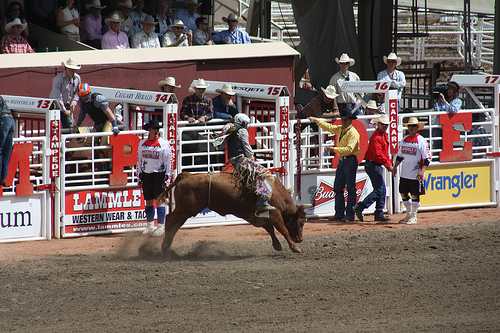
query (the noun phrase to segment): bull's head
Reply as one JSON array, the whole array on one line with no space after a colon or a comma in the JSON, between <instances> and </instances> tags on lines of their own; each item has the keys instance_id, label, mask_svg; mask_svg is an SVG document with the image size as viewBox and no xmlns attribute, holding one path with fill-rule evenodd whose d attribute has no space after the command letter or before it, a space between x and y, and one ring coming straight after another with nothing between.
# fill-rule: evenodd
<instances>
[{"instance_id":1,"label":"bull's head","mask_svg":"<svg viewBox=\"0 0 500 333\"><path fill-rule=\"evenodd\" d=\"M296 211L285 223L287 229L290 236L294 242L299 243L303 241L303 228L306 221L306 214L304 210L313 206L310 204L305 204L298 206Z\"/></svg>"}]
</instances>

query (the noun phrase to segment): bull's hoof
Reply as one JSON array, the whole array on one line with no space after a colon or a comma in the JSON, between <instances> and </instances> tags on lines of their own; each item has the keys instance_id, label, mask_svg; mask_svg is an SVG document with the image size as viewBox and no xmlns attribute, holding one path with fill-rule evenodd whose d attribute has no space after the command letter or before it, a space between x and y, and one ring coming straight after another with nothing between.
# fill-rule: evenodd
<instances>
[{"instance_id":1,"label":"bull's hoof","mask_svg":"<svg viewBox=\"0 0 500 333\"><path fill-rule=\"evenodd\" d=\"M280 243L278 242L276 243L274 243L272 244L274 249L277 251L283 251L283 249Z\"/></svg>"},{"instance_id":2,"label":"bull's hoof","mask_svg":"<svg viewBox=\"0 0 500 333\"><path fill-rule=\"evenodd\" d=\"M292 252L297 253L302 253L302 250L298 247L294 247L296 248L291 248Z\"/></svg>"}]
</instances>

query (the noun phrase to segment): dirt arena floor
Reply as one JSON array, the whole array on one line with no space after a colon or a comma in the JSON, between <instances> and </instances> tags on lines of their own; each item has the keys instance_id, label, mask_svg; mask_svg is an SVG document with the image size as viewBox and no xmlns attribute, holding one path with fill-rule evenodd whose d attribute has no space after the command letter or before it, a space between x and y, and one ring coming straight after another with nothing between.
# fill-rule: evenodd
<instances>
[{"instance_id":1,"label":"dirt arena floor","mask_svg":"<svg viewBox=\"0 0 500 333\"><path fill-rule=\"evenodd\" d=\"M500 209L484 208L419 213L419 224L410 226L396 223L404 215L392 215L395 222L383 225L368 222L353 224L332 223L325 220L310 220L305 227L301 254L292 253L281 236L284 252L274 252L269 237L263 229L247 225L181 229L174 240L175 259L165 260L160 256L160 240L134 234L126 234L45 241L37 241L0 244L0 323L2 332L500 332ZM364 219L372 222L373 215Z\"/></svg>"}]
</instances>

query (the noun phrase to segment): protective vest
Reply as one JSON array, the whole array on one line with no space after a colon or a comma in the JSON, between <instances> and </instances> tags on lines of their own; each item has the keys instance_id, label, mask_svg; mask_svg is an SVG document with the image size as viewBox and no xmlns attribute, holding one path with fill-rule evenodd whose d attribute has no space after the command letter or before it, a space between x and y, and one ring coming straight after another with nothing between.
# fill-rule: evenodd
<instances>
[{"instance_id":1,"label":"protective vest","mask_svg":"<svg viewBox=\"0 0 500 333\"><path fill-rule=\"evenodd\" d=\"M96 97L102 95L99 93L92 93L89 101L85 102L81 99L80 98L81 103L81 107L86 114L88 114L91 119L97 124L103 123L107 121L108 121L108 116L102 111L100 107L100 102L96 101Z\"/></svg>"},{"instance_id":2,"label":"protective vest","mask_svg":"<svg viewBox=\"0 0 500 333\"><path fill-rule=\"evenodd\" d=\"M239 138L237 134L240 129L244 128L238 125L233 125L227 132L227 134L231 134L226 138L227 152L227 158L230 159L237 156L244 155L244 149L243 144Z\"/></svg>"}]
</instances>

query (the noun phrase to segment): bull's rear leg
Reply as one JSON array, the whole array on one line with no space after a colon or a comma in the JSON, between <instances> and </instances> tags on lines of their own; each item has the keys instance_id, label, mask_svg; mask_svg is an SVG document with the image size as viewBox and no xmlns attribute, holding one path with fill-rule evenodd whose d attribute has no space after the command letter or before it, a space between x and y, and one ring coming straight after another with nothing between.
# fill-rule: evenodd
<instances>
[{"instance_id":1,"label":"bull's rear leg","mask_svg":"<svg viewBox=\"0 0 500 333\"><path fill-rule=\"evenodd\" d=\"M269 224L263 227L270 235L272 240L272 244L273 248L277 251L282 251L283 249L278 239L275 234L274 229L275 228L271 225Z\"/></svg>"},{"instance_id":2,"label":"bull's rear leg","mask_svg":"<svg viewBox=\"0 0 500 333\"><path fill-rule=\"evenodd\" d=\"M271 219L272 225L281 233L287 242L291 251L297 253L301 253L302 251L298 246L291 238L285 225L282 217L281 214L276 211L270 213L272 214Z\"/></svg>"},{"instance_id":3,"label":"bull's rear leg","mask_svg":"<svg viewBox=\"0 0 500 333\"><path fill-rule=\"evenodd\" d=\"M185 222L189 218L176 213L174 209L174 211L166 216L165 227L165 234L164 239L162 245L162 252L165 257L168 253L172 243L175 235L180 228Z\"/></svg>"}]
</instances>

